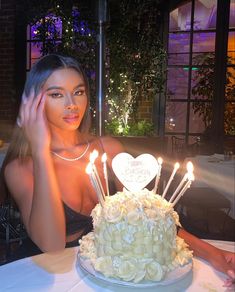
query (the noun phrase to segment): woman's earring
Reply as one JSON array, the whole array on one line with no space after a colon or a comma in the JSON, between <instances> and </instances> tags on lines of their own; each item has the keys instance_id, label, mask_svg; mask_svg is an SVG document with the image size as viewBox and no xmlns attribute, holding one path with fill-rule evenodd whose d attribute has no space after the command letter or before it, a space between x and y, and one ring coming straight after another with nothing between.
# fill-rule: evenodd
<instances>
[{"instance_id":1,"label":"woman's earring","mask_svg":"<svg viewBox=\"0 0 235 292\"><path fill-rule=\"evenodd\" d=\"M22 126L20 117L18 116L16 120L16 124L19 125L17 126L21 128Z\"/></svg>"}]
</instances>

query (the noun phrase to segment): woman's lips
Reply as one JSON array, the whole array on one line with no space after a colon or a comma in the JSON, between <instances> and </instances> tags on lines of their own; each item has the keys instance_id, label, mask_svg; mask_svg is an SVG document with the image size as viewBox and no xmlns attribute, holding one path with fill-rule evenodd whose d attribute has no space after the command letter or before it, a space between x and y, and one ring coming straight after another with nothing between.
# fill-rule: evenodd
<instances>
[{"instance_id":1,"label":"woman's lips","mask_svg":"<svg viewBox=\"0 0 235 292\"><path fill-rule=\"evenodd\" d=\"M66 115L68 116L64 116L63 119L65 122L69 123L73 123L78 121L79 117L79 115Z\"/></svg>"}]
</instances>

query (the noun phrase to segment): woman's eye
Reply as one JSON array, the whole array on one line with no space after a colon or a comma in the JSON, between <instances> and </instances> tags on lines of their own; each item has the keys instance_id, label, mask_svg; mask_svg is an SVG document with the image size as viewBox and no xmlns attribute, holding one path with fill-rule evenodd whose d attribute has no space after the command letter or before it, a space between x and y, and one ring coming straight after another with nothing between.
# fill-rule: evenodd
<instances>
[{"instance_id":1,"label":"woman's eye","mask_svg":"<svg viewBox=\"0 0 235 292\"><path fill-rule=\"evenodd\" d=\"M85 94L85 90L78 90L73 94L76 95L84 95Z\"/></svg>"},{"instance_id":2,"label":"woman's eye","mask_svg":"<svg viewBox=\"0 0 235 292\"><path fill-rule=\"evenodd\" d=\"M50 97L55 98L60 98L64 96L60 93L56 93L58 92L49 94Z\"/></svg>"}]
</instances>

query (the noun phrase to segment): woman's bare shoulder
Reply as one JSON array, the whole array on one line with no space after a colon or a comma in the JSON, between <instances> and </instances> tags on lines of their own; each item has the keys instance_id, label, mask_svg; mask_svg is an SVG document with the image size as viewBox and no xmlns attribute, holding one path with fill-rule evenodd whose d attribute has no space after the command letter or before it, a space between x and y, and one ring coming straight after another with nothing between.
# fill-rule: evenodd
<instances>
[{"instance_id":1,"label":"woman's bare shoulder","mask_svg":"<svg viewBox=\"0 0 235 292\"><path fill-rule=\"evenodd\" d=\"M124 150L124 148L122 144L116 139L112 137L108 136L105 136L100 138L102 142L103 146L105 152L111 156L109 157L113 157L119 153L123 152Z\"/></svg>"},{"instance_id":2,"label":"woman's bare shoulder","mask_svg":"<svg viewBox=\"0 0 235 292\"><path fill-rule=\"evenodd\" d=\"M15 198L22 193L24 193L25 189L32 183L32 174L31 165L30 161L22 163L19 159L14 159L6 165L4 172L4 175L7 186L14 198Z\"/></svg>"},{"instance_id":3,"label":"woman's bare shoulder","mask_svg":"<svg viewBox=\"0 0 235 292\"><path fill-rule=\"evenodd\" d=\"M13 160L8 163L7 164L5 168L5 176L12 176L17 172L18 174L19 170L21 173L22 171L26 173L27 172L29 172L30 165L30 161L29 160L24 162L20 161L18 158Z\"/></svg>"}]
</instances>

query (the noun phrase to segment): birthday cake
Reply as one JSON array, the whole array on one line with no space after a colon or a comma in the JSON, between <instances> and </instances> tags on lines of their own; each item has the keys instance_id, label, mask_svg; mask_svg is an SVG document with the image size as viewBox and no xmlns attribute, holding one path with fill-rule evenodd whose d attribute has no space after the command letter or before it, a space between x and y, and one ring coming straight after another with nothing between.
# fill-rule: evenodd
<instances>
[{"instance_id":1,"label":"birthday cake","mask_svg":"<svg viewBox=\"0 0 235 292\"><path fill-rule=\"evenodd\" d=\"M85 259L89 259L92 265L96 271L101 272L104 276L137 283L143 280L152 281L159 281L163 280L166 274L180 266L187 264L192 259L192 253L188 248L184 240L177 236L177 226L180 226L178 214L173 209L172 204L153 192L146 189L135 191L129 191L124 188L122 192L118 192L112 196L106 196L103 205L99 204L93 209L91 215L93 219L94 230L83 237L80 241L80 256Z\"/></svg>"}]
</instances>

